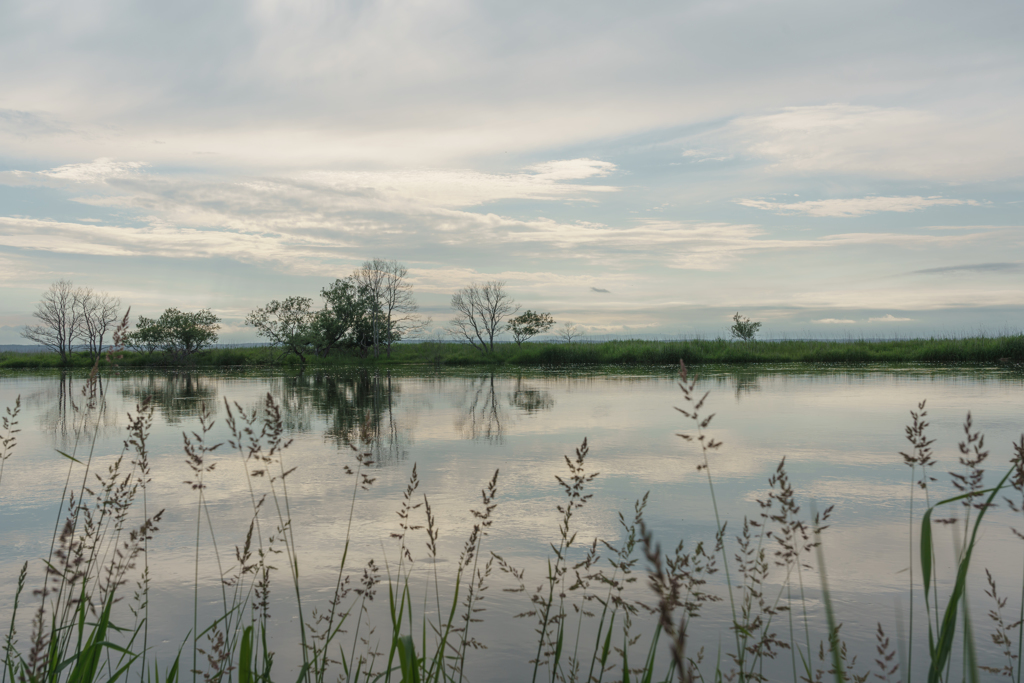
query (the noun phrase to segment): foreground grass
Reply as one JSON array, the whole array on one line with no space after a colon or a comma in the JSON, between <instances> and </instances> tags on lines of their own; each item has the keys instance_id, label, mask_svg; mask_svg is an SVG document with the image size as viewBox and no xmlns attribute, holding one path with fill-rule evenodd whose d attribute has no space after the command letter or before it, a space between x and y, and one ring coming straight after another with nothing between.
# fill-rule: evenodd
<instances>
[{"instance_id":1,"label":"foreground grass","mask_svg":"<svg viewBox=\"0 0 1024 683\"><path fill-rule=\"evenodd\" d=\"M838 364L881 363L1011 364L1024 363L1024 334L993 337L955 337L892 340L808 341L778 340L741 342L722 339L701 339L678 341L654 341L630 340L571 344L540 342L517 345L510 343L497 344L493 353L484 353L468 345L434 341L395 345L390 356L366 357L351 351L308 361L311 367L429 365L440 367L565 367L587 365L673 365L681 359L688 365L794 363ZM237 366L265 367L270 366L299 367L298 358L267 347L206 350L189 359L188 365L207 368ZM25 354L0 352L0 368L48 369L62 367L56 354ZM116 362L123 367L168 367L176 364L165 354L124 351ZM93 361L86 353L74 353L69 360L69 366L84 369L92 368Z\"/></svg>"},{"instance_id":2,"label":"foreground grass","mask_svg":"<svg viewBox=\"0 0 1024 683\"><path fill-rule=\"evenodd\" d=\"M298 682L465 681L467 661L488 656L473 626L483 618L481 603L495 573L504 573L524 600L523 618L535 624L536 644L523 654L522 681L767 681L768 660L788 661L782 681L977 680L983 672L1020 682L1021 628L989 576L995 635L1004 660L978 662L966 602L970 564L988 508L999 495L1016 511L1024 510L1024 434L1015 446L1009 469L994 486L983 483L987 451L968 414L960 447L962 474L953 474L959 496L932 503L928 494L934 462L923 401L912 414L903 461L911 470L908 497L925 497L924 510L908 520L920 529L920 542L909 549L920 558L921 573L907 576L912 616L914 595L925 601L927 624L911 624L897 648L878 624L878 660L858 663L849 655L828 591L821 537L833 511L803 512L782 459L752 515L727 530L715 491L715 456L722 444L710 436L711 406L683 365L680 373L682 436L706 481L717 527L712 539L685 539L663 549L645 524L646 494L620 522L622 530L616 541L579 538L579 518L587 513L594 478L585 438L556 479L564 497L552 513L547 571L536 590L526 589L523 571L487 543L501 489L498 470L483 486L457 564L440 562L446 581L438 581L438 525L413 465L404 495L394 503L400 523L391 561L349 565L352 522L358 499L374 494L370 455L354 447L345 469L351 483L346 540L336 551L337 573L329 599L312 605L304 595L287 490L289 448L279 407L271 395L251 411L225 401L224 442L207 411L200 414L198 429L184 435L183 452L192 474L181 490L193 500L196 560L191 631L180 634L182 647L173 662L154 663L149 642L149 587L156 567L148 563L148 547L163 517L148 506L152 479L148 443L154 408L145 400L130 418L122 455L104 470L83 477L92 464L95 436L86 429L90 412L99 410L94 373L83 389L77 444L68 457L68 483L45 566L41 592L26 591L28 564L21 571L3 645L2 680L38 683L87 683L128 679L152 683L177 683L184 679L246 683L294 679ZM213 469L210 453L230 451L245 464L246 482L239 503L253 511L243 545L218 558L221 614L210 623L200 623L199 554L218 526L207 505L205 475ZM965 532L949 594L940 594L931 519L958 507ZM297 672L281 674L268 640L270 593L290 595L290 615L300 627L292 658L301 662ZM688 636L715 602L731 616L718 653L687 650ZM0 426L0 495L5 460L16 454L19 406L8 408ZM428 548L426 594L412 595L413 557L408 548L414 536ZM807 593L821 594L828 625L810 619ZM372 626L369 605L377 595L387 604L386 623ZM927 661L911 661L915 641L927 642ZM29 613L30 630L18 639L19 609ZM646 582L646 595L630 588Z\"/></svg>"}]
</instances>

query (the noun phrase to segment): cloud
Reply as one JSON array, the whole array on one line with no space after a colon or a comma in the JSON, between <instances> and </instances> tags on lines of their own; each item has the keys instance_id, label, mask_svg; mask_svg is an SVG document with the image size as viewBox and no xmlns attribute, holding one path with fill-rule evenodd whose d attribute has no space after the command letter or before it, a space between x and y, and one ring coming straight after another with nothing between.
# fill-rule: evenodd
<instances>
[{"instance_id":1,"label":"cloud","mask_svg":"<svg viewBox=\"0 0 1024 683\"><path fill-rule=\"evenodd\" d=\"M867 320L870 322L906 322L914 320L912 318L896 317L891 314L886 314L885 316L879 317L872 317Z\"/></svg>"},{"instance_id":2,"label":"cloud","mask_svg":"<svg viewBox=\"0 0 1024 683\"><path fill-rule=\"evenodd\" d=\"M936 196L928 197L915 196L895 197L870 196L862 198L836 199L783 203L760 200L745 199L735 200L735 203L748 207L771 211L784 215L800 213L817 217L855 217L880 212L911 212L934 206L980 205L977 201L945 198Z\"/></svg>"},{"instance_id":3,"label":"cloud","mask_svg":"<svg viewBox=\"0 0 1024 683\"><path fill-rule=\"evenodd\" d=\"M54 121L49 117L38 113L8 109L0 109L0 129L22 139L26 139L33 136L50 135L70 132L67 127Z\"/></svg>"},{"instance_id":4,"label":"cloud","mask_svg":"<svg viewBox=\"0 0 1024 683\"><path fill-rule=\"evenodd\" d=\"M71 181L77 183L101 183L114 178L127 178L136 174L149 164L133 161L121 162L108 158L98 158L91 162L85 163L70 164L47 170L37 172L19 171L12 171L13 175L28 179L36 178L41 180L48 179Z\"/></svg>"},{"instance_id":5,"label":"cloud","mask_svg":"<svg viewBox=\"0 0 1024 683\"><path fill-rule=\"evenodd\" d=\"M317 272L317 265L330 258L341 256L346 245L341 240L277 234L202 229L158 225L138 227L73 223L13 217L0 217L0 245L22 249L97 256L192 258L226 257L244 262L282 262L300 271Z\"/></svg>"},{"instance_id":6,"label":"cloud","mask_svg":"<svg viewBox=\"0 0 1024 683\"><path fill-rule=\"evenodd\" d=\"M968 264L924 269L913 271L909 274L941 274L959 272L973 272L984 273L991 272L995 273L1004 272L1016 272L1024 270L1024 264L1012 262L996 262L992 263Z\"/></svg>"},{"instance_id":7,"label":"cloud","mask_svg":"<svg viewBox=\"0 0 1024 683\"><path fill-rule=\"evenodd\" d=\"M301 184L309 183L337 192L370 194L385 200L390 199L400 202L416 201L426 205L449 207L469 207L505 199L549 200L570 198L585 199L591 194L617 192L619 188L608 185L595 185L563 182L607 176L616 169L616 164L588 159L573 159L548 162L530 167L524 172L504 174L492 174L469 170L426 169L383 172L311 172L295 175L294 181Z\"/></svg>"},{"instance_id":8,"label":"cloud","mask_svg":"<svg viewBox=\"0 0 1024 683\"><path fill-rule=\"evenodd\" d=\"M811 322L822 324L853 324L857 321L849 319L823 318L825 319L814 320Z\"/></svg>"},{"instance_id":9,"label":"cloud","mask_svg":"<svg viewBox=\"0 0 1024 683\"><path fill-rule=\"evenodd\" d=\"M591 287L591 291L593 292L600 293L610 293L610 291L606 289L595 287Z\"/></svg>"},{"instance_id":10,"label":"cloud","mask_svg":"<svg viewBox=\"0 0 1024 683\"><path fill-rule=\"evenodd\" d=\"M617 168L614 163L586 158L552 161L534 165L529 168L534 173L535 177L554 181L583 179L593 177L603 177L611 174Z\"/></svg>"},{"instance_id":11,"label":"cloud","mask_svg":"<svg viewBox=\"0 0 1024 683\"><path fill-rule=\"evenodd\" d=\"M996 110L965 113L947 110L942 112L896 107L856 106L838 103L818 106L788 107L771 114L737 117L708 137L722 147L768 161L775 172L805 174L826 172L869 175L873 177L930 179L957 182L977 181L1018 175L1024 172L1024 144L1009 133L1010 119Z\"/></svg>"}]
</instances>

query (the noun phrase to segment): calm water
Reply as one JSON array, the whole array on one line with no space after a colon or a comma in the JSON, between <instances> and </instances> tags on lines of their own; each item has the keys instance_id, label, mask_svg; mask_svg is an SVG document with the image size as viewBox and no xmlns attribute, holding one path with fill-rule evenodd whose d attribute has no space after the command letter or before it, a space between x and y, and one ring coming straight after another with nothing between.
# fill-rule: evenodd
<instances>
[{"instance_id":1,"label":"calm water","mask_svg":"<svg viewBox=\"0 0 1024 683\"><path fill-rule=\"evenodd\" d=\"M268 393L280 403L287 436L294 441L285 454L289 496L307 606L325 601L332 591L348 521L353 481L342 469L356 464L352 445L373 452L372 490L358 493L348 571L356 582L371 557L379 567L398 562L399 508L414 462L420 477L417 502L427 495L440 528L437 563L430 562L423 531L411 533L415 595L422 607L423 583L436 565L443 592L449 587L485 483L500 469L494 524L483 545L526 571L527 594L502 592L516 582L494 570L476 637L490 648L471 653L468 673L476 680L523 680L535 645L532 620L511 618L529 608L529 593L544 580L550 542L557 542L565 461L586 436L590 449L586 470L601 473L586 489L594 496L572 520L581 547L597 537L618 545L625 538L617 512L631 516L635 501L650 491L646 519L663 545L713 543L715 525L706 475L696 470L700 453L675 434L691 427L673 407L683 403L676 376L665 373L375 376L370 374L289 376L134 374L103 379L101 410L82 427L81 378L17 375L0 378L0 409L22 396L21 435L0 482L0 621L8 623L18 567L28 560L38 583L66 480L80 484L84 470L58 454L57 449L85 458L95 437L91 470L103 472L121 451L129 414L145 395L157 402L151 445L150 509L166 509L149 557L154 577L152 640L166 662L191 628L197 494L184 482L193 478L182 452L182 433L198 429L198 415L204 404L216 421L209 440L227 440L225 398L251 411ZM770 491L767 481L783 457L803 513L835 505L834 521L822 538L842 632L865 669L874 657L874 625L880 621L895 641L898 624L907 620L909 471L900 458L909 411L926 398L935 453L933 497L952 493L947 470L957 470L963 419L970 409L990 451L989 474L1002 473L1024 426L1024 379L1018 370L885 368L814 370L777 368L753 371L703 370L698 386L716 415L708 431L725 445L710 460L720 507L731 539ZM990 641L983 567L990 568L1011 609L1018 610L1024 543L1012 537L1010 512L999 510L985 528L974 566L971 600L982 657L1003 664ZM226 565L245 536L252 513L240 456L225 446L210 456L217 468L205 476L214 532ZM274 606L279 676L295 668L297 623L284 572L278 572ZM705 645L713 658L720 642L729 643L725 609L716 605L696 622L690 648ZM209 531L202 528L201 611L214 617L221 597ZM956 526L941 528L940 577L949 579ZM821 623L817 573L806 574L811 620ZM769 673L789 679L789 657L784 653ZM709 589L725 597L724 576L720 571ZM368 616L384 632L387 623L376 608ZM769 579L766 594L777 594L777 576ZM646 639L633 656L646 654ZM641 580L634 594L645 599Z\"/></svg>"}]
</instances>

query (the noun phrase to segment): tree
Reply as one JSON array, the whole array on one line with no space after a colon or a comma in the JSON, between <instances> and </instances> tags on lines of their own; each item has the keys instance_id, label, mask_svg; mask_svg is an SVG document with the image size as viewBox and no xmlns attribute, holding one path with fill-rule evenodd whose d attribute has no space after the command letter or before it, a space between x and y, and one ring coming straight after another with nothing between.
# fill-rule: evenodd
<instances>
[{"instance_id":1,"label":"tree","mask_svg":"<svg viewBox=\"0 0 1024 683\"><path fill-rule=\"evenodd\" d=\"M162 345L162 332L156 320L140 316L137 325L137 329L126 336L125 343L128 347L132 348L138 351L144 350L151 354Z\"/></svg>"},{"instance_id":2,"label":"tree","mask_svg":"<svg viewBox=\"0 0 1024 683\"><path fill-rule=\"evenodd\" d=\"M72 350L73 342L80 337L82 330L82 308L80 304L81 291L74 288L72 282L62 279L52 284L38 304L33 316L40 321L40 325L28 326L20 333L22 337L53 350L60 355L62 364L66 364L68 355Z\"/></svg>"},{"instance_id":3,"label":"tree","mask_svg":"<svg viewBox=\"0 0 1024 683\"><path fill-rule=\"evenodd\" d=\"M112 331L118 322L121 303L119 299L106 293L97 293L88 288L77 289L81 316L81 338L86 344L91 356L95 360L102 353L104 338L108 332Z\"/></svg>"},{"instance_id":4,"label":"tree","mask_svg":"<svg viewBox=\"0 0 1024 683\"><path fill-rule=\"evenodd\" d=\"M761 326L761 322L753 322L748 318L743 318L737 311L733 318L734 323L731 329L732 337L747 341L753 340Z\"/></svg>"},{"instance_id":5,"label":"tree","mask_svg":"<svg viewBox=\"0 0 1024 683\"><path fill-rule=\"evenodd\" d=\"M268 339L272 344L285 347L286 351L296 354L303 366L313 343L313 322L316 312L312 310L313 301L309 297L288 297L280 302L275 300L249 313L244 324L256 327L257 335Z\"/></svg>"},{"instance_id":6,"label":"tree","mask_svg":"<svg viewBox=\"0 0 1024 683\"><path fill-rule=\"evenodd\" d=\"M559 338L565 343L570 344L582 336L583 330L579 325L566 321L558 331Z\"/></svg>"},{"instance_id":7,"label":"tree","mask_svg":"<svg viewBox=\"0 0 1024 683\"><path fill-rule=\"evenodd\" d=\"M161 316L158 323L164 331L163 345L165 349L182 360L195 353L217 342L220 319L207 308L196 312L182 312L175 308L168 308Z\"/></svg>"},{"instance_id":8,"label":"tree","mask_svg":"<svg viewBox=\"0 0 1024 683\"><path fill-rule=\"evenodd\" d=\"M130 344L137 348L143 346L150 349L161 348L183 361L193 354L217 342L220 319L207 308L196 312L182 312L175 308L169 308L156 320L140 316L136 331L130 334Z\"/></svg>"},{"instance_id":9,"label":"tree","mask_svg":"<svg viewBox=\"0 0 1024 683\"><path fill-rule=\"evenodd\" d=\"M366 288L360 286L354 277L338 279L329 286L321 290L321 296L324 300L324 309L318 313L313 321L313 338L319 355L326 355L331 349L339 347L355 347L364 352L373 346L373 314L375 307Z\"/></svg>"},{"instance_id":10,"label":"tree","mask_svg":"<svg viewBox=\"0 0 1024 683\"><path fill-rule=\"evenodd\" d=\"M527 310L526 312L510 320L508 324L507 329L512 332L516 344L520 346L525 341L537 335L548 331L555 323L551 315L547 313L536 313L531 310Z\"/></svg>"},{"instance_id":11,"label":"tree","mask_svg":"<svg viewBox=\"0 0 1024 683\"><path fill-rule=\"evenodd\" d=\"M519 306L504 290L505 283L501 281L490 281L482 285L474 283L460 290L451 297L451 305L455 315L450 322L452 334L466 340L481 351L493 351L495 337L504 327L504 321L518 312Z\"/></svg>"},{"instance_id":12,"label":"tree","mask_svg":"<svg viewBox=\"0 0 1024 683\"><path fill-rule=\"evenodd\" d=\"M320 291L325 304L318 310L314 308L312 299L305 297L290 297L282 301L275 300L251 312L246 318L245 323L255 327L259 336L267 338L273 345L284 347L286 353L295 353L304 366L307 356L326 357L334 348L355 347L364 352L373 346L373 311L378 310L370 298L366 288L359 286L354 278L339 279ZM381 334L378 328L378 339L391 336L386 330Z\"/></svg>"},{"instance_id":13,"label":"tree","mask_svg":"<svg viewBox=\"0 0 1024 683\"><path fill-rule=\"evenodd\" d=\"M392 343L399 340L413 331L424 327L429 321L421 321L414 314L419 309L412 296L412 285L407 281L408 269L396 261L376 258L366 262L351 275L353 282L371 304L370 311L374 354L379 357L381 344L385 346L389 358Z\"/></svg>"}]
</instances>

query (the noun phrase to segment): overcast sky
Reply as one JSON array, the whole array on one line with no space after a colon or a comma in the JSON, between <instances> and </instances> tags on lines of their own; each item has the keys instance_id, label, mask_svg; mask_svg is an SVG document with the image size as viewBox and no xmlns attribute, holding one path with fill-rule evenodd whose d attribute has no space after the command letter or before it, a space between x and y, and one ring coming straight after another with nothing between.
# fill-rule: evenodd
<instances>
[{"instance_id":1,"label":"overcast sky","mask_svg":"<svg viewBox=\"0 0 1024 683\"><path fill-rule=\"evenodd\" d=\"M138 315L209 307L224 319L223 341L256 340L241 320L254 307L291 295L311 296L370 257L393 258L408 266L422 310L443 328L452 292L473 281L501 279L521 305L581 324L590 334L725 335L734 311L763 322L764 337L995 333L1024 328L1024 7L1018 0L900 2L797 0L728 0L649 2L278 1L70 2L14 0L0 5L0 343L17 343L43 290L60 277L119 296Z\"/></svg>"}]
</instances>

